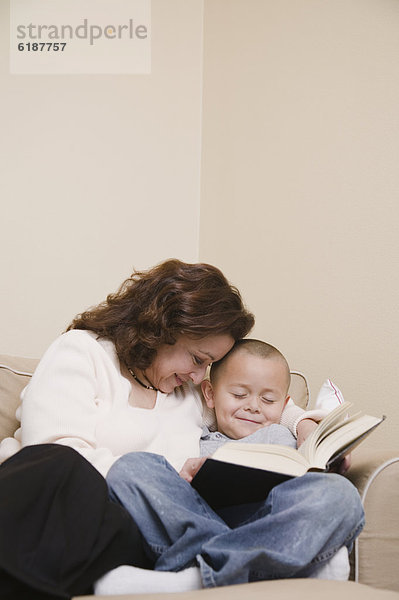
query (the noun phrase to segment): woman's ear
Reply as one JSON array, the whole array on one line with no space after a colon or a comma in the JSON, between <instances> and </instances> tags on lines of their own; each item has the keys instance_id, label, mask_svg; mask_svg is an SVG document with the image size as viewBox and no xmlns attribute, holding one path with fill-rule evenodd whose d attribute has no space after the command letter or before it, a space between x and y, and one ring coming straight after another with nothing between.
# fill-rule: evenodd
<instances>
[{"instance_id":1,"label":"woman's ear","mask_svg":"<svg viewBox=\"0 0 399 600\"><path fill-rule=\"evenodd\" d=\"M213 388L211 382L208 380L203 380L201 384L201 387L204 398L208 407L209 408L213 408L215 407L214 400Z\"/></svg>"}]
</instances>

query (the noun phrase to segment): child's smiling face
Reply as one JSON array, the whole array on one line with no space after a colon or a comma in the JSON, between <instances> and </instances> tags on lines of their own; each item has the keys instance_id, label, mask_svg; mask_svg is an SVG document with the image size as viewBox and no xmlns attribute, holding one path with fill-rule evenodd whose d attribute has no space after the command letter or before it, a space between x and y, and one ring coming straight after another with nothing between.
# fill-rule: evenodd
<instances>
[{"instance_id":1,"label":"child's smiling face","mask_svg":"<svg viewBox=\"0 0 399 600\"><path fill-rule=\"evenodd\" d=\"M208 406L215 409L218 431L233 439L239 439L273 423L279 423L284 408L289 398L288 394L289 376L286 364L278 357L262 358L243 349L236 352L228 359L213 383L203 382L202 389Z\"/></svg>"}]
</instances>

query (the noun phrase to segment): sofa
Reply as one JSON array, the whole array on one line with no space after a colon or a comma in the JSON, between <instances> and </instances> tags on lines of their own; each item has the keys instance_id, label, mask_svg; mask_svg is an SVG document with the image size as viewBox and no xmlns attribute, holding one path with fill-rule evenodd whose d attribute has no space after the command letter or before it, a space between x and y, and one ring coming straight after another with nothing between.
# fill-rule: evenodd
<instances>
[{"instance_id":1,"label":"sofa","mask_svg":"<svg viewBox=\"0 0 399 600\"><path fill-rule=\"evenodd\" d=\"M359 490L364 506L366 517L366 526L356 542L351 557L351 574L349 582L300 579L269 581L175 594L145 594L105 597L112 600L177 600L201 600L223 600L221 598L255 600L269 598L276 600L287 600L297 596L310 600L320 598L327 600L338 597L342 599L399 600L399 453L374 449L371 438L353 452L352 465L347 476ZM36 359L0 355L0 440L13 434L19 425L15 415L21 390L25 387L38 363ZM306 379L302 374L293 372L290 393L296 403L306 408L309 402L309 393ZM79 596L79 600L93 598L95 596Z\"/></svg>"}]
</instances>

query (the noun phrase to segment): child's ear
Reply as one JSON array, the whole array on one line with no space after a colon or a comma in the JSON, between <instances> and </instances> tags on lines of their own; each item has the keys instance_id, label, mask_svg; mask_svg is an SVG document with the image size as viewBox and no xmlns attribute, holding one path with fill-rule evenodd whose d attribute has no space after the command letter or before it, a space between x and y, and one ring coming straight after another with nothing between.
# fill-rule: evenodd
<instances>
[{"instance_id":1,"label":"child's ear","mask_svg":"<svg viewBox=\"0 0 399 600\"><path fill-rule=\"evenodd\" d=\"M287 404L290 399L290 397L288 394L284 402L284 408L285 408Z\"/></svg>"},{"instance_id":2,"label":"child's ear","mask_svg":"<svg viewBox=\"0 0 399 600\"><path fill-rule=\"evenodd\" d=\"M201 387L204 398L208 407L209 408L213 408L215 407L214 400L213 388L211 382L208 380L203 380L201 384Z\"/></svg>"}]
</instances>

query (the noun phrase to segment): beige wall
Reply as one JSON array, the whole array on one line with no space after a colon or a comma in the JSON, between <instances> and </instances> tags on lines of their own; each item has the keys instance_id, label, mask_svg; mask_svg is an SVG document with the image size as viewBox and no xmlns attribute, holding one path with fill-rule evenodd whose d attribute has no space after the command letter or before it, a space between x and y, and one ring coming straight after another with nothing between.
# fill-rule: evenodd
<instances>
[{"instance_id":1,"label":"beige wall","mask_svg":"<svg viewBox=\"0 0 399 600\"><path fill-rule=\"evenodd\" d=\"M314 397L325 377L333 378L349 400L373 414L387 413L388 421L376 435L381 446L399 446L398 366L399 352L398 310L399 130L399 3L395 0L209 0L204 3L204 84L200 259L218 264L241 290L258 320L254 334L280 347L295 368L308 373Z\"/></svg>"},{"instance_id":2,"label":"beige wall","mask_svg":"<svg viewBox=\"0 0 399 600\"><path fill-rule=\"evenodd\" d=\"M202 60L202 0L152 0L152 75L68 75L40 76L10 75L8 61L9 27L8 2L1 0L0 5L0 190L1 212L0 258L1 278L0 323L2 352L38 356L78 311L101 300L127 277L134 267L144 268L173 255L192 262L198 259Z\"/></svg>"},{"instance_id":3,"label":"beige wall","mask_svg":"<svg viewBox=\"0 0 399 600\"><path fill-rule=\"evenodd\" d=\"M398 388L398 212L399 3L393 0L176 0L152 0L152 73L148 76L10 76L8 70L8 2L0 2L0 54L1 344L3 352L38 356L76 312L103 299L134 267L143 268L172 255L191 261L199 258L219 265L239 288L258 319L254 334L281 347L293 367L307 372L314 397L324 378L332 376L347 397L372 413L386 412L389 420L378 438L382 446L397 445L399 429L396 395ZM199 234L200 167L201 171L201 230Z\"/></svg>"}]
</instances>

